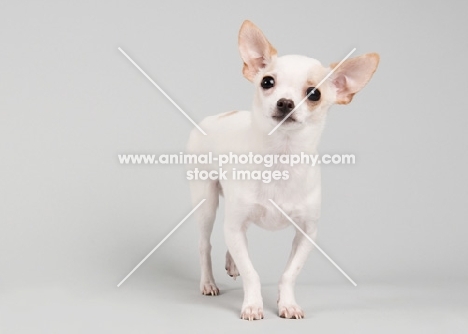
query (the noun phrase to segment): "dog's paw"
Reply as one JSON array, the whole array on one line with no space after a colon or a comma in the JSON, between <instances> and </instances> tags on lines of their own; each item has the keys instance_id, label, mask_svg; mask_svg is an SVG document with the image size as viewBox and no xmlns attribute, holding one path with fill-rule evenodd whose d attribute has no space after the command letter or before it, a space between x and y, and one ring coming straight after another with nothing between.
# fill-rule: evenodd
<instances>
[{"instance_id":1,"label":"dog's paw","mask_svg":"<svg viewBox=\"0 0 468 334\"><path fill-rule=\"evenodd\" d=\"M226 263L225 268L229 276L233 277L234 281L240 275L237 268L235 263L228 251L226 255Z\"/></svg>"},{"instance_id":2,"label":"dog's paw","mask_svg":"<svg viewBox=\"0 0 468 334\"><path fill-rule=\"evenodd\" d=\"M219 290L215 283L213 282L210 282L206 283L202 283L200 287L201 293L204 295L216 296L219 295Z\"/></svg>"},{"instance_id":3,"label":"dog's paw","mask_svg":"<svg viewBox=\"0 0 468 334\"><path fill-rule=\"evenodd\" d=\"M248 305L244 307L243 307L240 318L244 320L250 320L248 321L264 319L263 318L263 308L261 305L257 305L253 304L255 305Z\"/></svg>"},{"instance_id":4,"label":"dog's paw","mask_svg":"<svg viewBox=\"0 0 468 334\"><path fill-rule=\"evenodd\" d=\"M286 305L279 305L279 315L281 318L294 319L300 319L304 318L304 313L301 308L301 307L296 304L288 304Z\"/></svg>"}]
</instances>

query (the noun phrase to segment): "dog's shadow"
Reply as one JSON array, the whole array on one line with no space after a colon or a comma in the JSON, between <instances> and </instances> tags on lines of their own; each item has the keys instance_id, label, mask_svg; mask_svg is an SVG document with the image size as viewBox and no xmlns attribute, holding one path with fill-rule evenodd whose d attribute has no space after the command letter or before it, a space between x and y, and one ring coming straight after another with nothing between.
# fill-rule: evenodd
<instances>
[{"instance_id":1,"label":"dog's shadow","mask_svg":"<svg viewBox=\"0 0 468 334\"><path fill-rule=\"evenodd\" d=\"M189 270L184 270L184 267L170 261L166 261L153 268L138 280L138 290L145 291L146 295L149 300L162 299L175 303L180 303L197 306L201 306L214 309L224 309L234 313L238 317L243 299L243 291L241 283L238 287L230 287L222 283L217 283L221 293L217 296L206 296L202 295L199 289L199 279L198 274Z\"/></svg>"},{"instance_id":2,"label":"dog's shadow","mask_svg":"<svg viewBox=\"0 0 468 334\"><path fill-rule=\"evenodd\" d=\"M226 288L224 285L219 286L220 290L220 294L217 296L203 296L202 303L204 305L211 308L222 308L231 312L237 316L239 315L240 310L243 300L243 291L242 287L236 288Z\"/></svg>"},{"instance_id":3,"label":"dog's shadow","mask_svg":"<svg viewBox=\"0 0 468 334\"><path fill-rule=\"evenodd\" d=\"M192 270L185 270L183 266L175 262L166 261L152 268L139 278L137 283L132 288L145 292L140 295L150 302L156 302L159 300L176 304L192 305L194 307L201 307L212 310L225 310L237 317L239 316L241 307L243 300L243 293L242 282L237 282L235 287L221 279L217 283L221 293L217 296L205 296L200 293L198 273ZM354 303L309 302L305 302L301 304L307 311L307 317L311 318L331 313L340 312L354 311L358 309L367 310L367 306ZM264 312L277 315L276 285L265 285L262 290L264 305Z\"/></svg>"}]
</instances>

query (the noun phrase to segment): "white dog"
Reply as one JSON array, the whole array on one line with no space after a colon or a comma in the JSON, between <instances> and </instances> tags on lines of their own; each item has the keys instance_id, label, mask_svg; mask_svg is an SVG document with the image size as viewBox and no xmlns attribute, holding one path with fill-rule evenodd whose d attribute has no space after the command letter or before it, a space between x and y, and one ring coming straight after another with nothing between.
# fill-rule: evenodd
<instances>
[{"instance_id":1,"label":"white dog","mask_svg":"<svg viewBox=\"0 0 468 334\"><path fill-rule=\"evenodd\" d=\"M347 60L301 105L271 135L267 134L294 109L337 64L325 67L317 60L303 56L293 55L278 57L275 49L268 41L259 28L249 21L244 21L239 33L239 50L244 63L243 75L256 86L252 111L233 111L206 118L199 124L209 134L205 137L195 128L191 134L187 150L192 154L225 154L231 152L242 154L253 152L257 154L315 154L325 122L328 109L335 103L344 104L350 103L355 93L362 89L371 78L378 65L379 58L378 54L368 54ZM312 239L316 236L321 204L321 179L319 166L299 165L291 167L279 163L271 169L289 172L289 179L269 182L240 180L195 180L190 182L193 204L197 204L203 199L207 199L195 212L200 230L201 292L206 295L219 295L212 271L210 239L220 195L225 195L225 215L224 232L228 250L226 257L226 270L231 277L243 276L244 298L240 318L250 320L263 318L263 304L260 279L249 258L246 236L246 230L251 222L269 230L281 229L292 225L268 199L273 199ZM313 245L297 230L289 260L279 283L278 309L281 317L299 319L305 317L301 307L296 303L294 289L296 278L303 266ZM232 164L223 167L227 170L253 168ZM205 170L218 170L218 164L201 167Z\"/></svg>"}]
</instances>

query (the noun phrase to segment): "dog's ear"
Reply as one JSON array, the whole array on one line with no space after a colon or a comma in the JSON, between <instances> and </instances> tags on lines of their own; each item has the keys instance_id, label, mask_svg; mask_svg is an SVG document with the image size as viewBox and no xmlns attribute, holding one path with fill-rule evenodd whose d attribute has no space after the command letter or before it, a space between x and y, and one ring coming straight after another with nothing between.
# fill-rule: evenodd
<instances>
[{"instance_id":1,"label":"dog's ear","mask_svg":"<svg viewBox=\"0 0 468 334\"><path fill-rule=\"evenodd\" d=\"M251 22L247 20L243 22L239 32L238 42L241 56L244 63L243 70L243 75L251 82L261 68L265 67L269 63L270 63L277 53L276 49L270 44L260 29Z\"/></svg>"},{"instance_id":2,"label":"dog's ear","mask_svg":"<svg viewBox=\"0 0 468 334\"><path fill-rule=\"evenodd\" d=\"M369 81L377 68L380 58L378 54L374 53L370 53L347 60L340 65L332 76L332 81L336 88L336 103L341 104L348 104L356 93L360 91ZM332 69L337 66L337 63L332 63L330 66Z\"/></svg>"}]
</instances>

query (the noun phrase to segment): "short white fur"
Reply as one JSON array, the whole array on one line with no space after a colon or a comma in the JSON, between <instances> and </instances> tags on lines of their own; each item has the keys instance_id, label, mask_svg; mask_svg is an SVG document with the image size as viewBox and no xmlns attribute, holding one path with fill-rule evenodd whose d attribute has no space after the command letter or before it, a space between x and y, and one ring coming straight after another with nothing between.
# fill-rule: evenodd
<instances>
[{"instance_id":1,"label":"short white fur","mask_svg":"<svg viewBox=\"0 0 468 334\"><path fill-rule=\"evenodd\" d=\"M376 54L368 54L346 60L320 87L321 99L315 102L305 101L271 136L267 135L278 123L278 100L287 99L297 103L305 97L307 88L318 84L337 64L325 67L318 61L304 56L292 55L278 57L274 49L257 26L246 20L239 31L239 48L244 65L243 74L255 87L252 111L231 112L208 117L199 124L209 135L204 137L196 128L191 133L187 148L189 153L200 154L211 152L216 155L231 152L241 154L252 152L256 154L316 154L328 110L335 103L348 104L355 94L369 81L377 67L380 57ZM254 268L248 254L246 234L248 226L252 223L269 230L278 230L292 225L271 203L270 199L279 205L311 239L315 239L321 206L321 185L320 166L297 165L293 167L278 164L270 169L289 171L289 179L265 183L261 181L233 180L211 181L192 180L190 184L193 204L197 204L203 199L207 200L195 213L200 232L201 293L208 295L218 295L219 291L212 273L210 236L212 231L220 196L225 196L224 235L228 250L226 257L226 271L235 278L239 275L243 278L244 300L241 310L241 319L254 320L263 318L263 302L259 275ZM313 246L303 234L297 231L287 265L279 283L278 312L281 317L299 319L304 317L304 312L296 302L294 291L295 282ZM275 86L266 90L260 86L261 81L266 75L275 78ZM224 165L224 170L258 168L259 166L246 166ZM206 170L217 170L218 165L206 166L199 167Z\"/></svg>"}]
</instances>

